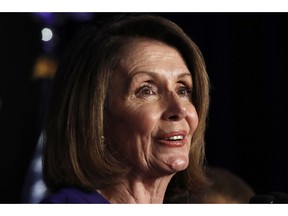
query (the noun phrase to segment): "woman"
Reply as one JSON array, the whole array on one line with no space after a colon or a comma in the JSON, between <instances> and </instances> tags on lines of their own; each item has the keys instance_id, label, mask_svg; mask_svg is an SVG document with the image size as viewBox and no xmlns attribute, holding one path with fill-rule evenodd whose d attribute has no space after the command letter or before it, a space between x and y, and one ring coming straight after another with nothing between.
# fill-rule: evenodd
<instances>
[{"instance_id":1,"label":"woman","mask_svg":"<svg viewBox=\"0 0 288 216\"><path fill-rule=\"evenodd\" d=\"M177 180L191 191L197 191L207 184L202 169L204 154L204 132L209 100L209 84L204 62L200 51L187 35L175 24L161 17L149 15L141 15L120 18L110 23L104 23L87 28L76 39L75 46L68 51L66 57L59 66L51 96L46 126L46 142L44 154L44 178L47 186L52 193L41 202L48 203L162 203L166 189L172 177L176 174Z\"/></svg>"}]
</instances>

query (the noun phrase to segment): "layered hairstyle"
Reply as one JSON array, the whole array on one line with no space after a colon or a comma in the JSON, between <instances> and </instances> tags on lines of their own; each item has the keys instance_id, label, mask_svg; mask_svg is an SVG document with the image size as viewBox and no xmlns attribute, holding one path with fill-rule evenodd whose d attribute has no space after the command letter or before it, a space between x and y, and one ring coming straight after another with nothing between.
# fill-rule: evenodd
<instances>
[{"instance_id":1,"label":"layered hairstyle","mask_svg":"<svg viewBox=\"0 0 288 216\"><path fill-rule=\"evenodd\" d=\"M43 170L44 180L48 188L53 192L61 187L74 186L89 190L100 189L116 183L129 172L129 168L123 162L117 152L113 151L105 141L107 106L109 102L109 86L113 85L111 78L121 60L123 51L133 39L146 38L160 41L177 49L181 54L193 78L193 92L191 97L199 118L198 128L194 134L191 146L189 160L190 160L188 168L178 174L185 187L192 191L196 191L206 183L203 172L204 150L204 135L209 102L209 81L201 52L195 44L178 25L164 18L153 15L144 14L119 17L111 21L99 22L87 26L78 34L66 53L59 66L55 77L50 99L46 122L45 133L46 138L44 148Z\"/></svg>"}]
</instances>

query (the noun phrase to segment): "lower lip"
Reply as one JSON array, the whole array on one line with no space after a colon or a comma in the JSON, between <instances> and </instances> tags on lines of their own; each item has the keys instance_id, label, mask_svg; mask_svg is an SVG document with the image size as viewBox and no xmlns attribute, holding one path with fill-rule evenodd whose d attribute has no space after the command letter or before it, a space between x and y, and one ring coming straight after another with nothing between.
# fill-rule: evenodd
<instances>
[{"instance_id":1,"label":"lower lip","mask_svg":"<svg viewBox=\"0 0 288 216\"><path fill-rule=\"evenodd\" d=\"M160 139L162 140L158 140L159 143L166 146L173 147L181 147L185 145L186 141L186 139L174 141L170 140L164 140Z\"/></svg>"}]
</instances>

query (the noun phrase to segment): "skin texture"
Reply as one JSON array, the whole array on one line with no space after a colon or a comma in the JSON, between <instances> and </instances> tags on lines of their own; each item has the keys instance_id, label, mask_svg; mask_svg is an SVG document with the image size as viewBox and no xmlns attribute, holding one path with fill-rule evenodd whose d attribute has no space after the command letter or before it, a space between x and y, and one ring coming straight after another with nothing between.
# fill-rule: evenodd
<instances>
[{"instance_id":1,"label":"skin texture","mask_svg":"<svg viewBox=\"0 0 288 216\"><path fill-rule=\"evenodd\" d=\"M113 76L112 81L109 104L108 125L108 129L105 139L108 137L109 144L121 154L125 160L132 168L131 173L124 179L122 183L111 188L99 191L105 197L112 203L162 203L167 186L173 175L177 172L183 170L188 166L189 160L188 156L192 137L198 125L198 117L191 96L193 84L192 77L185 63L180 54L176 49L158 41L146 39L134 39L123 52L124 56ZM173 136L177 136L178 140L166 140Z\"/></svg>"}]
</instances>

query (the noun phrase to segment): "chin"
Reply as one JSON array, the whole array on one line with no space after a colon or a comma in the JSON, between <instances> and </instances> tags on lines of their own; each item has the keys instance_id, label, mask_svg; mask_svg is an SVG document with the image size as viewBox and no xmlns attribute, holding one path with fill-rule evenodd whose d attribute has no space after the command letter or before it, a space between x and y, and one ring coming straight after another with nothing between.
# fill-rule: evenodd
<instances>
[{"instance_id":1,"label":"chin","mask_svg":"<svg viewBox=\"0 0 288 216\"><path fill-rule=\"evenodd\" d=\"M189 160L188 156L184 155L180 155L176 156L171 156L165 159L164 162L165 166L168 168L171 173L175 173L186 169L187 168L189 164Z\"/></svg>"}]
</instances>

